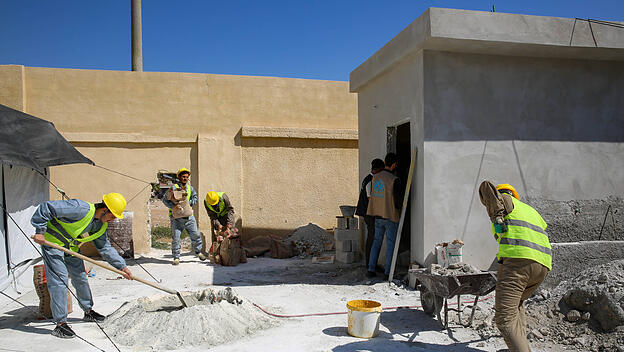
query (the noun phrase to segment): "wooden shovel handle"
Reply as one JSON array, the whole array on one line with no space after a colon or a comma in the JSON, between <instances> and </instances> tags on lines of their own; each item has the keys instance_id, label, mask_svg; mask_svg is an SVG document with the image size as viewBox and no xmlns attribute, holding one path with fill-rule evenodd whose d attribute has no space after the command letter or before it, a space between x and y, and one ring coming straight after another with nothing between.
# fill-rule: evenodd
<instances>
[{"instance_id":1,"label":"wooden shovel handle","mask_svg":"<svg viewBox=\"0 0 624 352\"><path fill-rule=\"evenodd\" d=\"M48 241L44 239L44 245L60 250L66 253L81 259L108 270L124 276L126 275L126 273L111 266L101 263L81 254L55 244ZM152 282L133 276L132 275L132 279L162 291L172 294L177 294L177 291L166 288Z\"/></svg>"}]
</instances>

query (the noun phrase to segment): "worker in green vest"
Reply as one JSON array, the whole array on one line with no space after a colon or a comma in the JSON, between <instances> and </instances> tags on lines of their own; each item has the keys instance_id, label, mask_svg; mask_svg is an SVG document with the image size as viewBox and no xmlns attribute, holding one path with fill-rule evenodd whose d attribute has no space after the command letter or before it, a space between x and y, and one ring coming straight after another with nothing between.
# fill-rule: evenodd
<instances>
[{"instance_id":1,"label":"worker in green vest","mask_svg":"<svg viewBox=\"0 0 624 352\"><path fill-rule=\"evenodd\" d=\"M67 323L67 300L68 276L71 276L71 282L75 290L78 301L84 312L83 321L102 321L106 318L92 309L93 305L92 294L88 283L83 260L65 253L57 249L43 245L45 241L51 242L79 253L79 245L86 242L93 241L95 247L103 258L114 267L124 272L126 279L132 279L132 274L125 261L111 245L106 235L108 223L116 218L122 219L126 201L120 193L109 193L104 195L101 203L93 204L77 199L42 202L35 211L31 219L31 223L35 229L34 241L41 245L43 260L45 268L48 289L50 296L50 304L54 322L57 324L51 335L61 338L72 338L76 336L74 332ZM81 236L88 233L86 237Z\"/></svg>"},{"instance_id":2,"label":"worker in green vest","mask_svg":"<svg viewBox=\"0 0 624 352\"><path fill-rule=\"evenodd\" d=\"M234 227L234 209L227 195L223 192L209 191L205 198L204 205L210 219L212 236L214 242L217 231L221 231L225 227Z\"/></svg>"},{"instance_id":3,"label":"worker in green vest","mask_svg":"<svg viewBox=\"0 0 624 352\"><path fill-rule=\"evenodd\" d=\"M479 192L480 198L492 222L493 234L498 244L498 267L495 306L495 321L510 351L516 351L525 352L530 350L527 338L524 303L544 280L548 273L552 268L552 253L545 222L538 212L530 206L520 201L518 192L510 184L500 184L495 187L491 181L485 181L480 184Z\"/></svg>"},{"instance_id":4,"label":"worker in green vest","mask_svg":"<svg viewBox=\"0 0 624 352\"><path fill-rule=\"evenodd\" d=\"M182 231L186 230L191 240L194 252L202 262L206 260L206 256L201 252L203 242L197 224L196 220L190 207L194 206L198 201L197 193L190 184L190 179L191 171L185 168L181 168L177 173L178 182L174 184L168 191L169 195L175 190L183 190L186 195L185 201L189 204L189 214L178 217L174 216L171 209L179 205L179 202L171 199L166 195L162 200L165 205L170 209L169 214L172 233L172 249L173 265L178 265L180 262L181 235Z\"/></svg>"}]
</instances>

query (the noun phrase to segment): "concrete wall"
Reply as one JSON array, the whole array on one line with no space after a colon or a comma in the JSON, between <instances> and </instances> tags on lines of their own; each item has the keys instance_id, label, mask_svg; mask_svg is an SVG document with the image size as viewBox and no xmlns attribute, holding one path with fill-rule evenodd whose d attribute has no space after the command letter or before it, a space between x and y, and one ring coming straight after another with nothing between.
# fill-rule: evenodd
<instances>
[{"instance_id":1,"label":"concrete wall","mask_svg":"<svg viewBox=\"0 0 624 352\"><path fill-rule=\"evenodd\" d=\"M339 164L340 159L346 167L330 169L310 167L307 171L311 188L322 185L325 193L311 200L289 189L284 189L281 196L298 209L323 209L309 217L324 227L331 227L334 218L324 218L328 214L339 214L338 205L357 201L357 173L351 162L357 153L356 129L357 113L356 96L348 92L347 83L296 79L201 74L80 70L0 66L0 103L53 122L59 131L83 153L98 165L118 171L146 181L154 181L158 170L175 171L181 167L191 168L191 182L202 199L209 190L226 191L245 227L246 211L255 207L255 194L244 194L243 178L270 185L274 175L261 168L243 173L243 161L254 157L241 144L242 129L248 125L307 132L294 138L287 137L282 145L299 150L301 141L317 140L319 135L329 134L342 147L333 149L331 168ZM51 179L73 197L96 201L106 192L115 191L123 193L128 200L139 193L127 208L134 213L135 252L141 253L149 249L149 238L146 228L146 206L149 194L145 183L90 166L70 165L51 169ZM290 152L282 155L280 168L284 170L298 169L302 161L300 154ZM261 228L287 228L270 215L256 221L250 218L248 223ZM321 165L326 153L305 153L310 165ZM208 230L207 217L202 207L195 207L201 230ZM308 215L302 211L292 229ZM354 190L350 200L344 190L350 187ZM244 199L252 200L250 205L245 205ZM327 178L328 171L337 177ZM258 188L248 187L251 193ZM320 148L326 152L327 144ZM272 158L268 153L264 160Z\"/></svg>"},{"instance_id":2,"label":"concrete wall","mask_svg":"<svg viewBox=\"0 0 624 352\"><path fill-rule=\"evenodd\" d=\"M624 105L620 92L624 89L624 62L606 62L464 54L440 52L425 52L425 188L427 203L425 210L425 247L433 245L439 228L445 228L444 241L459 237L467 243L464 252L468 260L486 267L497 250L495 241L490 241L490 225L484 209L478 198L477 185L484 179L513 184L521 195L521 199L535 205L539 212L545 201L589 201L624 194ZM573 240L583 240L586 233L579 231ZM546 220L556 221L557 214L550 212ZM602 217L594 224L599 228ZM568 226L566 232L576 230Z\"/></svg>"},{"instance_id":3,"label":"concrete wall","mask_svg":"<svg viewBox=\"0 0 624 352\"><path fill-rule=\"evenodd\" d=\"M423 146L423 82L422 75L423 59L422 52L418 52L394 67L382 76L378 77L373 84L368 85L358 92L359 168L359 176L361 181L370 171L371 161L375 158L384 158L386 153L387 128L410 121L412 151L417 148L418 152L414 175L411 188L411 197L410 201L412 205L411 224L412 241L411 246L412 260L416 260L413 254L423 252L422 243L419 239L423 237L423 208L425 193L423 189L423 165L424 161ZM382 263L385 256L385 250L381 250L379 259Z\"/></svg>"}]
</instances>

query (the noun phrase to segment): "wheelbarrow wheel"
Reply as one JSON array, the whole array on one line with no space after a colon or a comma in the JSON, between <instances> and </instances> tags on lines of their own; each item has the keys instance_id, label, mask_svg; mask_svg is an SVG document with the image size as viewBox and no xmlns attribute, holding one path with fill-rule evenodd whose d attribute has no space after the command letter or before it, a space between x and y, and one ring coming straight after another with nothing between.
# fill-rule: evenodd
<instances>
[{"instance_id":1,"label":"wheelbarrow wheel","mask_svg":"<svg viewBox=\"0 0 624 352\"><path fill-rule=\"evenodd\" d=\"M432 291L429 291L423 284L420 289L420 297L421 303L423 310L426 314L430 316L434 316L440 312L442 307L443 301L443 297L435 295Z\"/></svg>"}]
</instances>

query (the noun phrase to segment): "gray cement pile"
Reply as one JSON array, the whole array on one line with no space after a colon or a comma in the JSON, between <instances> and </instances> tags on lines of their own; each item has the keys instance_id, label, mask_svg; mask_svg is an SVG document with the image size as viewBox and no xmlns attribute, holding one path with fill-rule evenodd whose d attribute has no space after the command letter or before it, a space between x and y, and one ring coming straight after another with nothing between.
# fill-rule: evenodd
<instances>
[{"instance_id":1,"label":"gray cement pile","mask_svg":"<svg viewBox=\"0 0 624 352\"><path fill-rule=\"evenodd\" d=\"M178 298L174 295L161 295L141 298L132 302L127 302L105 320L102 326L112 339L122 345L131 346L136 350L165 350L178 349L185 346L201 346L210 347L246 337L257 331L270 328L278 324L277 320L265 314L256 308L249 302L237 296L231 287L217 292L209 289L203 291L182 293L187 301L194 302L187 308L182 307Z\"/></svg>"},{"instance_id":2,"label":"gray cement pile","mask_svg":"<svg viewBox=\"0 0 624 352\"><path fill-rule=\"evenodd\" d=\"M527 328L527 334L534 347L539 347L539 343L565 345L574 350L585 351L624 351L624 260L619 260L589 268L579 273L574 279L563 281L556 287L551 290L540 290L527 300L526 306ZM500 335L492 319L494 313L492 309L491 315L476 326L479 333L484 339Z\"/></svg>"},{"instance_id":3,"label":"gray cement pile","mask_svg":"<svg viewBox=\"0 0 624 352\"><path fill-rule=\"evenodd\" d=\"M300 255L318 255L327 250L333 243L333 237L326 231L317 225L310 223L309 224L298 228L288 237L284 240L294 242Z\"/></svg>"}]
</instances>

